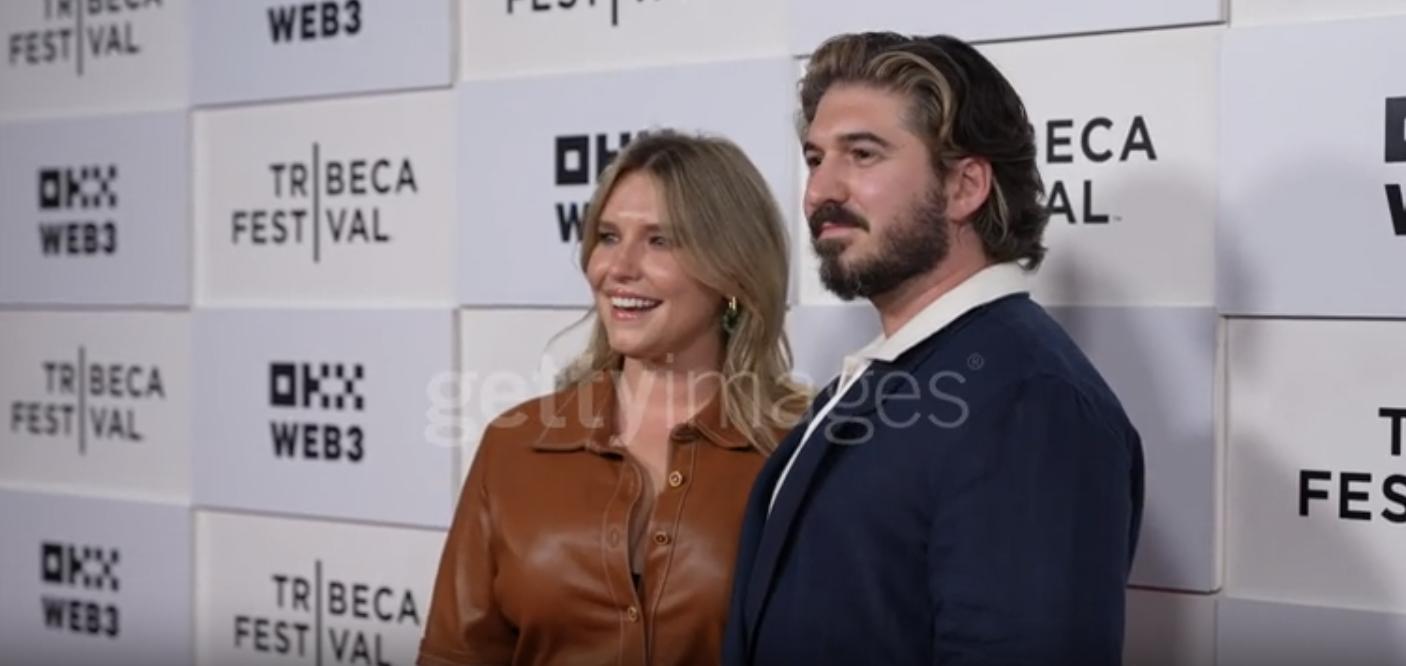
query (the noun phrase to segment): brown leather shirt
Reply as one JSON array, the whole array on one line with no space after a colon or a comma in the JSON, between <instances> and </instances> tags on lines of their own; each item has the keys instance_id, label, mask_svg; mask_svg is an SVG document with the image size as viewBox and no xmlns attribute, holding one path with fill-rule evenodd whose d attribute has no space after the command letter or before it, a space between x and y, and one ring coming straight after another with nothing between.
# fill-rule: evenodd
<instances>
[{"instance_id":1,"label":"brown leather shirt","mask_svg":"<svg viewBox=\"0 0 1406 666\"><path fill-rule=\"evenodd\" d=\"M483 436L467 479L444 548L418 661L423 666L458 664L718 664L740 526L747 495L764 458L737 430L724 426L717 399L672 432L668 472L646 522L641 588L637 593L631 573L631 520L647 507L648 472L610 444L614 394L611 381L597 380L518 406L496 419Z\"/></svg>"}]
</instances>

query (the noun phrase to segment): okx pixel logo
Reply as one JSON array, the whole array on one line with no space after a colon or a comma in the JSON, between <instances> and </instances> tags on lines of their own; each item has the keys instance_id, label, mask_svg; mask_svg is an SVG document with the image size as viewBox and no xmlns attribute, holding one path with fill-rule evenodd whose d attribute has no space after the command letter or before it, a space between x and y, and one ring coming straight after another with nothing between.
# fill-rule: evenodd
<instances>
[{"instance_id":1,"label":"okx pixel logo","mask_svg":"<svg viewBox=\"0 0 1406 666\"><path fill-rule=\"evenodd\" d=\"M554 182L563 199L568 197L572 199L555 203L556 217L560 238L563 243L579 242L582 238L582 224L587 215L588 203L584 200L590 197L592 187L604 170L633 138L645 136L645 132L634 133L624 131L615 133L596 133L561 135L554 137Z\"/></svg>"},{"instance_id":2,"label":"okx pixel logo","mask_svg":"<svg viewBox=\"0 0 1406 666\"><path fill-rule=\"evenodd\" d=\"M266 165L270 193L276 203L271 206L234 209L230 214L230 239L233 245L257 248L297 246L307 247L312 261L317 263L332 247L354 245L388 245L393 243L392 223L380 205L394 198L418 194L414 163L406 156L324 156L320 143L312 143L308 160L277 161Z\"/></svg>"},{"instance_id":3,"label":"okx pixel logo","mask_svg":"<svg viewBox=\"0 0 1406 666\"><path fill-rule=\"evenodd\" d=\"M422 605L411 590L367 581L339 579L324 575L324 563L315 559L311 575L276 571L269 576L266 587L271 608L263 612L238 614L231 618L234 650L313 660L313 664L361 664L369 666L389 666L410 661L397 659L387 648L386 632L400 632L411 626L418 635Z\"/></svg>"},{"instance_id":4,"label":"okx pixel logo","mask_svg":"<svg viewBox=\"0 0 1406 666\"><path fill-rule=\"evenodd\" d=\"M81 545L58 541L44 541L39 547L40 563L39 570L42 593L40 603L44 627L58 632L115 639L121 635L120 610L114 598L121 588L118 568L121 559L119 549L88 545Z\"/></svg>"},{"instance_id":5,"label":"okx pixel logo","mask_svg":"<svg viewBox=\"0 0 1406 666\"><path fill-rule=\"evenodd\" d=\"M360 388L366 374L362 363L273 362L269 367L269 404L280 416L270 421L270 433L274 455L278 458L359 463L365 458L365 434L358 418L366 409L366 399Z\"/></svg>"},{"instance_id":6,"label":"okx pixel logo","mask_svg":"<svg viewBox=\"0 0 1406 666\"><path fill-rule=\"evenodd\" d=\"M1397 164L1406 163L1406 97L1386 98L1385 119L1385 160L1387 164ZM1395 236L1406 236L1406 201L1403 201L1402 186L1399 182L1386 185L1387 204Z\"/></svg>"},{"instance_id":7,"label":"okx pixel logo","mask_svg":"<svg viewBox=\"0 0 1406 666\"><path fill-rule=\"evenodd\" d=\"M86 454L90 445L107 443L140 444L146 440L141 419L144 408L152 403L167 400L161 367L156 365L109 358L89 358L85 347L80 346L72 358L52 358L41 360L34 376L38 381L39 399L11 401L10 432L76 444L80 454Z\"/></svg>"},{"instance_id":8,"label":"okx pixel logo","mask_svg":"<svg viewBox=\"0 0 1406 666\"><path fill-rule=\"evenodd\" d=\"M142 53L142 36L133 19L141 15L163 10L165 3L161 0L10 0L36 3L42 6L41 24L20 27L8 26L8 66L13 67L59 67L70 70L82 77L89 62L136 56Z\"/></svg>"},{"instance_id":9,"label":"okx pixel logo","mask_svg":"<svg viewBox=\"0 0 1406 666\"><path fill-rule=\"evenodd\" d=\"M42 254L47 257L58 256L110 255L116 253L118 245L117 225L114 217L118 204L118 168L115 163L83 166L41 168L38 172L39 237Z\"/></svg>"}]
</instances>

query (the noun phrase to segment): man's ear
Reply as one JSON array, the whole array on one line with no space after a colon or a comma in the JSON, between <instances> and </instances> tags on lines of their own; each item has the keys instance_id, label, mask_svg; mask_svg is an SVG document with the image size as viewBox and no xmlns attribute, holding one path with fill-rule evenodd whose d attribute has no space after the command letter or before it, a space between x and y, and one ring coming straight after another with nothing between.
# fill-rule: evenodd
<instances>
[{"instance_id":1,"label":"man's ear","mask_svg":"<svg viewBox=\"0 0 1406 666\"><path fill-rule=\"evenodd\" d=\"M968 156L960 159L949 169L944 186L946 190L946 217L954 223L966 223L982 206L990 195L993 182L993 175L990 163L985 158Z\"/></svg>"}]
</instances>

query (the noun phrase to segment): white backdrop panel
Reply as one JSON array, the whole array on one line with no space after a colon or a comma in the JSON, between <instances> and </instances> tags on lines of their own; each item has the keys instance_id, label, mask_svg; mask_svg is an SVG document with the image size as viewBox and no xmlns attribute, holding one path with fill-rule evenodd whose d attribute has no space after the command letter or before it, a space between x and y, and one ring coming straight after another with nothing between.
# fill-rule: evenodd
<instances>
[{"instance_id":1,"label":"white backdrop panel","mask_svg":"<svg viewBox=\"0 0 1406 666\"><path fill-rule=\"evenodd\" d=\"M435 377L452 371L453 319L448 310L267 310L209 309L195 315L195 342L198 394L195 417L194 454L195 501L202 506L293 513L323 517L447 527L453 502L454 442L432 442L425 436L430 419L430 390Z\"/></svg>"},{"instance_id":2,"label":"white backdrop panel","mask_svg":"<svg viewBox=\"0 0 1406 666\"><path fill-rule=\"evenodd\" d=\"M1362 665L1399 664L1406 660L1406 616L1336 608L1291 605L1245 599L1221 598L1217 611L1217 663L1227 666L1274 664L1278 666L1319 666L1323 664Z\"/></svg>"},{"instance_id":3,"label":"white backdrop panel","mask_svg":"<svg viewBox=\"0 0 1406 666\"><path fill-rule=\"evenodd\" d=\"M1215 665L1216 621L1216 597L1211 595L1175 593L1136 589L1128 589L1126 599L1127 604L1124 643L1124 662L1131 666L1211 666Z\"/></svg>"},{"instance_id":4,"label":"white backdrop panel","mask_svg":"<svg viewBox=\"0 0 1406 666\"><path fill-rule=\"evenodd\" d=\"M103 663L115 666L177 666L190 663L192 651L192 605L191 516L186 506L0 490L0 581L0 645L5 663L37 666Z\"/></svg>"},{"instance_id":5,"label":"white backdrop panel","mask_svg":"<svg viewBox=\"0 0 1406 666\"><path fill-rule=\"evenodd\" d=\"M447 304L451 300L454 203L452 94L444 91L196 112L195 117L195 216L197 259L197 298L200 303L236 304L290 302Z\"/></svg>"},{"instance_id":6,"label":"white backdrop panel","mask_svg":"<svg viewBox=\"0 0 1406 666\"><path fill-rule=\"evenodd\" d=\"M176 501L189 499L190 386L189 381L189 315L178 313L53 313L0 311L0 402L9 411L7 427L0 435L0 481L10 485Z\"/></svg>"},{"instance_id":7,"label":"white backdrop panel","mask_svg":"<svg viewBox=\"0 0 1406 666\"><path fill-rule=\"evenodd\" d=\"M192 62L192 98L196 105L440 86L447 86L451 80L453 20L451 0L356 0L292 3L282 0L200 0L191 7Z\"/></svg>"},{"instance_id":8,"label":"white backdrop panel","mask_svg":"<svg viewBox=\"0 0 1406 666\"><path fill-rule=\"evenodd\" d=\"M333 664L412 665L427 614L444 532L198 511L195 520L197 642L196 663L208 666L244 664Z\"/></svg>"},{"instance_id":9,"label":"white backdrop panel","mask_svg":"<svg viewBox=\"0 0 1406 666\"><path fill-rule=\"evenodd\" d=\"M1400 565L1406 512L1406 476L1399 474L1406 416L1406 322L1231 320L1228 343L1227 593L1237 597L1406 612L1406 570Z\"/></svg>"},{"instance_id":10,"label":"white backdrop panel","mask_svg":"<svg viewBox=\"0 0 1406 666\"><path fill-rule=\"evenodd\" d=\"M1231 25L1237 26L1367 17L1406 13L1406 0L1335 0L1329 3L1318 0L1231 0L1229 4Z\"/></svg>"},{"instance_id":11,"label":"white backdrop panel","mask_svg":"<svg viewBox=\"0 0 1406 666\"><path fill-rule=\"evenodd\" d=\"M755 164L777 197L793 191L796 148L791 114L792 60L781 58L601 73L462 83L460 102L459 166L464 205L460 208L459 282L461 303L472 305L588 305L590 296L578 261L581 224L600 171L628 141L644 130L668 128L722 135L739 145Z\"/></svg>"},{"instance_id":12,"label":"white backdrop panel","mask_svg":"<svg viewBox=\"0 0 1406 666\"><path fill-rule=\"evenodd\" d=\"M1406 281L1406 82L1398 66L1406 58L1405 17L1236 29L1227 33L1223 54L1221 93L1223 136L1221 150L1223 175L1217 243L1217 303L1222 313L1263 315L1406 316L1406 300L1399 286Z\"/></svg>"},{"instance_id":13,"label":"white backdrop panel","mask_svg":"<svg viewBox=\"0 0 1406 666\"><path fill-rule=\"evenodd\" d=\"M41 117L82 113L174 109L186 105L188 61L187 4L184 0L134 0L123 2L92 0L12 0L0 3L0 33L6 38L7 56L0 64L0 118Z\"/></svg>"},{"instance_id":14,"label":"white backdrop panel","mask_svg":"<svg viewBox=\"0 0 1406 666\"><path fill-rule=\"evenodd\" d=\"M461 46L463 77L471 79L558 72L651 66L784 55L786 51L786 0L511 0L495 2L460 0L459 9L462 21Z\"/></svg>"},{"instance_id":15,"label":"white backdrop panel","mask_svg":"<svg viewBox=\"0 0 1406 666\"><path fill-rule=\"evenodd\" d=\"M28 304L103 305L127 304L186 305L191 297L188 120L184 113L171 112L71 120L0 123L0 302Z\"/></svg>"}]
</instances>

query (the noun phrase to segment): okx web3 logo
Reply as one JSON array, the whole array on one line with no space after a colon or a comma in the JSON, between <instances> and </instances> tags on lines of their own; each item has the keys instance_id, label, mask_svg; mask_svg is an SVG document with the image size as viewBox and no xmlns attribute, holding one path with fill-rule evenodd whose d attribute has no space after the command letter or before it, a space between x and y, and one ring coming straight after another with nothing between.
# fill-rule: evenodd
<instances>
[{"instance_id":1,"label":"okx web3 logo","mask_svg":"<svg viewBox=\"0 0 1406 666\"><path fill-rule=\"evenodd\" d=\"M117 548L52 541L45 541L39 547L41 594L40 604L44 626L53 631L114 639L120 636L120 610L112 597L121 589L118 569L121 559Z\"/></svg>"},{"instance_id":2,"label":"okx web3 logo","mask_svg":"<svg viewBox=\"0 0 1406 666\"><path fill-rule=\"evenodd\" d=\"M116 163L80 166L40 168L37 177L40 249L44 256L114 255L117 251L118 243L117 225L114 217L118 204L117 180L119 171Z\"/></svg>"},{"instance_id":3,"label":"okx web3 logo","mask_svg":"<svg viewBox=\"0 0 1406 666\"><path fill-rule=\"evenodd\" d=\"M275 457L282 459L360 463L365 457L365 433L359 418L366 410L366 400L360 388L367 375L361 363L282 361L269 364L269 406L281 415L270 422L270 436Z\"/></svg>"}]
</instances>

